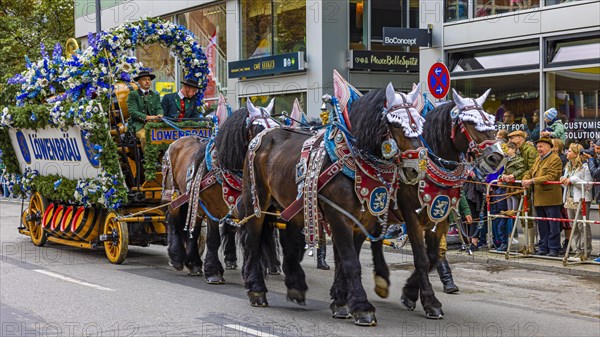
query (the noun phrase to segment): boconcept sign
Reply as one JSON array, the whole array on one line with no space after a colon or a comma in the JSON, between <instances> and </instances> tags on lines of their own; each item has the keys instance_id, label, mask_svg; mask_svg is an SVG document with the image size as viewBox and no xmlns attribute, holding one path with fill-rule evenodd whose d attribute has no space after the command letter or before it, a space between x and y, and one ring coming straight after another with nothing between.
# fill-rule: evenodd
<instances>
[{"instance_id":1,"label":"boconcept sign","mask_svg":"<svg viewBox=\"0 0 600 337\"><path fill-rule=\"evenodd\" d=\"M431 31L427 29L406 28L392 27L383 27L383 45L388 46L418 46L425 47L431 45Z\"/></svg>"}]
</instances>

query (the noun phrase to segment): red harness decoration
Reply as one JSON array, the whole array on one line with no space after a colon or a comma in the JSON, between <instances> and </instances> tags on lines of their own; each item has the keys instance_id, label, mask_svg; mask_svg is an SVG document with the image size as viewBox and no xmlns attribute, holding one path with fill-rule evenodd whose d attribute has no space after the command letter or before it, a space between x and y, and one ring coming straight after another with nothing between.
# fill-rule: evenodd
<instances>
[{"instance_id":1,"label":"red harness decoration","mask_svg":"<svg viewBox=\"0 0 600 337\"><path fill-rule=\"evenodd\" d=\"M222 183L223 199L228 206L230 210L236 205L241 195L242 189L242 179L236 175L230 172L225 171L221 171L223 180L222 179Z\"/></svg>"},{"instance_id":2,"label":"red harness decoration","mask_svg":"<svg viewBox=\"0 0 600 337\"><path fill-rule=\"evenodd\" d=\"M419 182L419 191L418 196L422 206L427 212L429 219L434 222L440 222L446 219L452 210L458 213L458 208L461 190L460 190L464 182L470 174L470 170L466 165L460 164L453 170L446 170L436 165L431 160L427 162L427 173L426 178Z\"/></svg>"}]
</instances>

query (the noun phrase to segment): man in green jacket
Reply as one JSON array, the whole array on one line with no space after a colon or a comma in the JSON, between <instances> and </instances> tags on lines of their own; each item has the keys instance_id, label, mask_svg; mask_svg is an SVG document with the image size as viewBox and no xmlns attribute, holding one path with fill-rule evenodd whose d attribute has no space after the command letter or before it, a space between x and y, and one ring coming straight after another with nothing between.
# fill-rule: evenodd
<instances>
[{"instance_id":1,"label":"man in green jacket","mask_svg":"<svg viewBox=\"0 0 600 337\"><path fill-rule=\"evenodd\" d=\"M523 158L524 167L522 168L523 172L529 171L539 156L538 152L532 145L525 141L528 135L523 131L519 130L513 132L508 135L509 141L514 143L518 149L518 153L517 155ZM535 232L533 222L532 220L521 221L523 229L527 231L526 237L528 238L527 246L532 253L535 241ZM532 199L529 195L529 205L532 205ZM528 215L532 215L531 210ZM524 227L526 223L527 228ZM515 238L517 234L515 231ZM518 178L513 177L514 179Z\"/></svg>"},{"instance_id":2,"label":"man in green jacket","mask_svg":"<svg viewBox=\"0 0 600 337\"><path fill-rule=\"evenodd\" d=\"M509 142L513 142L517 147L519 151L518 155L523 158L525 166L523 170L525 171L530 170L538 156L538 152L536 150L533 146L526 142L527 134L521 130L516 131L512 132L508 135Z\"/></svg>"},{"instance_id":3,"label":"man in green jacket","mask_svg":"<svg viewBox=\"0 0 600 337\"><path fill-rule=\"evenodd\" d=\"M199 118L200 116L198 109L196 98L196 94L199 89L198 82L192 79L187 79L181 82L183 85L181 89L177 92L164 95L162 101L162 106L165 116L172 119L177 119L179 120L184 119Z\"/></svg>"},{"instance_id":4,"label":"man in green jacket","mask_svg":"<svg viewBox=\"0 0 600 337\"><path fill-rule=\"evenodd\" d=\"M127 101L128 110L130 115L129 128L132 129L140 140L142 151L145 151L146 139L146 134L144 128L143 129L145 123L151 121L158 121L163 115L163 111L160 100L159 94L151 90L150 91L151 82L156 76L148 71L141 71L134 79L138 84L138 90L130 92Z\"/></svg>"}]
</instances>

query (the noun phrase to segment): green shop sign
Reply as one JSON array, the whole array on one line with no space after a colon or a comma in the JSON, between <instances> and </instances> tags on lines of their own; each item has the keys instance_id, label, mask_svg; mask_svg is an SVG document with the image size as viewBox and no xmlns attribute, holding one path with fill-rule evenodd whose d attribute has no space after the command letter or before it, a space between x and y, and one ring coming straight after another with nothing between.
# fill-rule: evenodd
<instances>
[{"instance_id":1,"label":"green shop sign","mask_svg":"<svg viewBox=\"0 0 600 337\"><path fill-rule=\"evenodd\" d=\"M228 63L229 72L228 77L231 78L254 77L276 74L300 71L304 71L304 51L264 57L244 60L231 62Z\"/></svg>"}]
</instances>

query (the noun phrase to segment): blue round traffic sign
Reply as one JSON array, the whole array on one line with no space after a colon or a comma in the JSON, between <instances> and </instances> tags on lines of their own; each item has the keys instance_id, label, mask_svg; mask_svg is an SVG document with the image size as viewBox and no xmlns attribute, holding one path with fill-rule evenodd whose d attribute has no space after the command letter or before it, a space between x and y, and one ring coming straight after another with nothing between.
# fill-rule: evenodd
<instances>
[{"instance_id":1,"label":"blue round traffic sign","mask_svg":"<svg viewBox=\"0 0 600 337\"><path fill-rule=\"evenodd\" d=\"M428 75L428 87L430 92L435 98L440 99L444 98L447 94L449 90L450 86L450 75L448 70L444 63L439 62L434 64L430 69Z\"/></svg>"}]
</instances>

